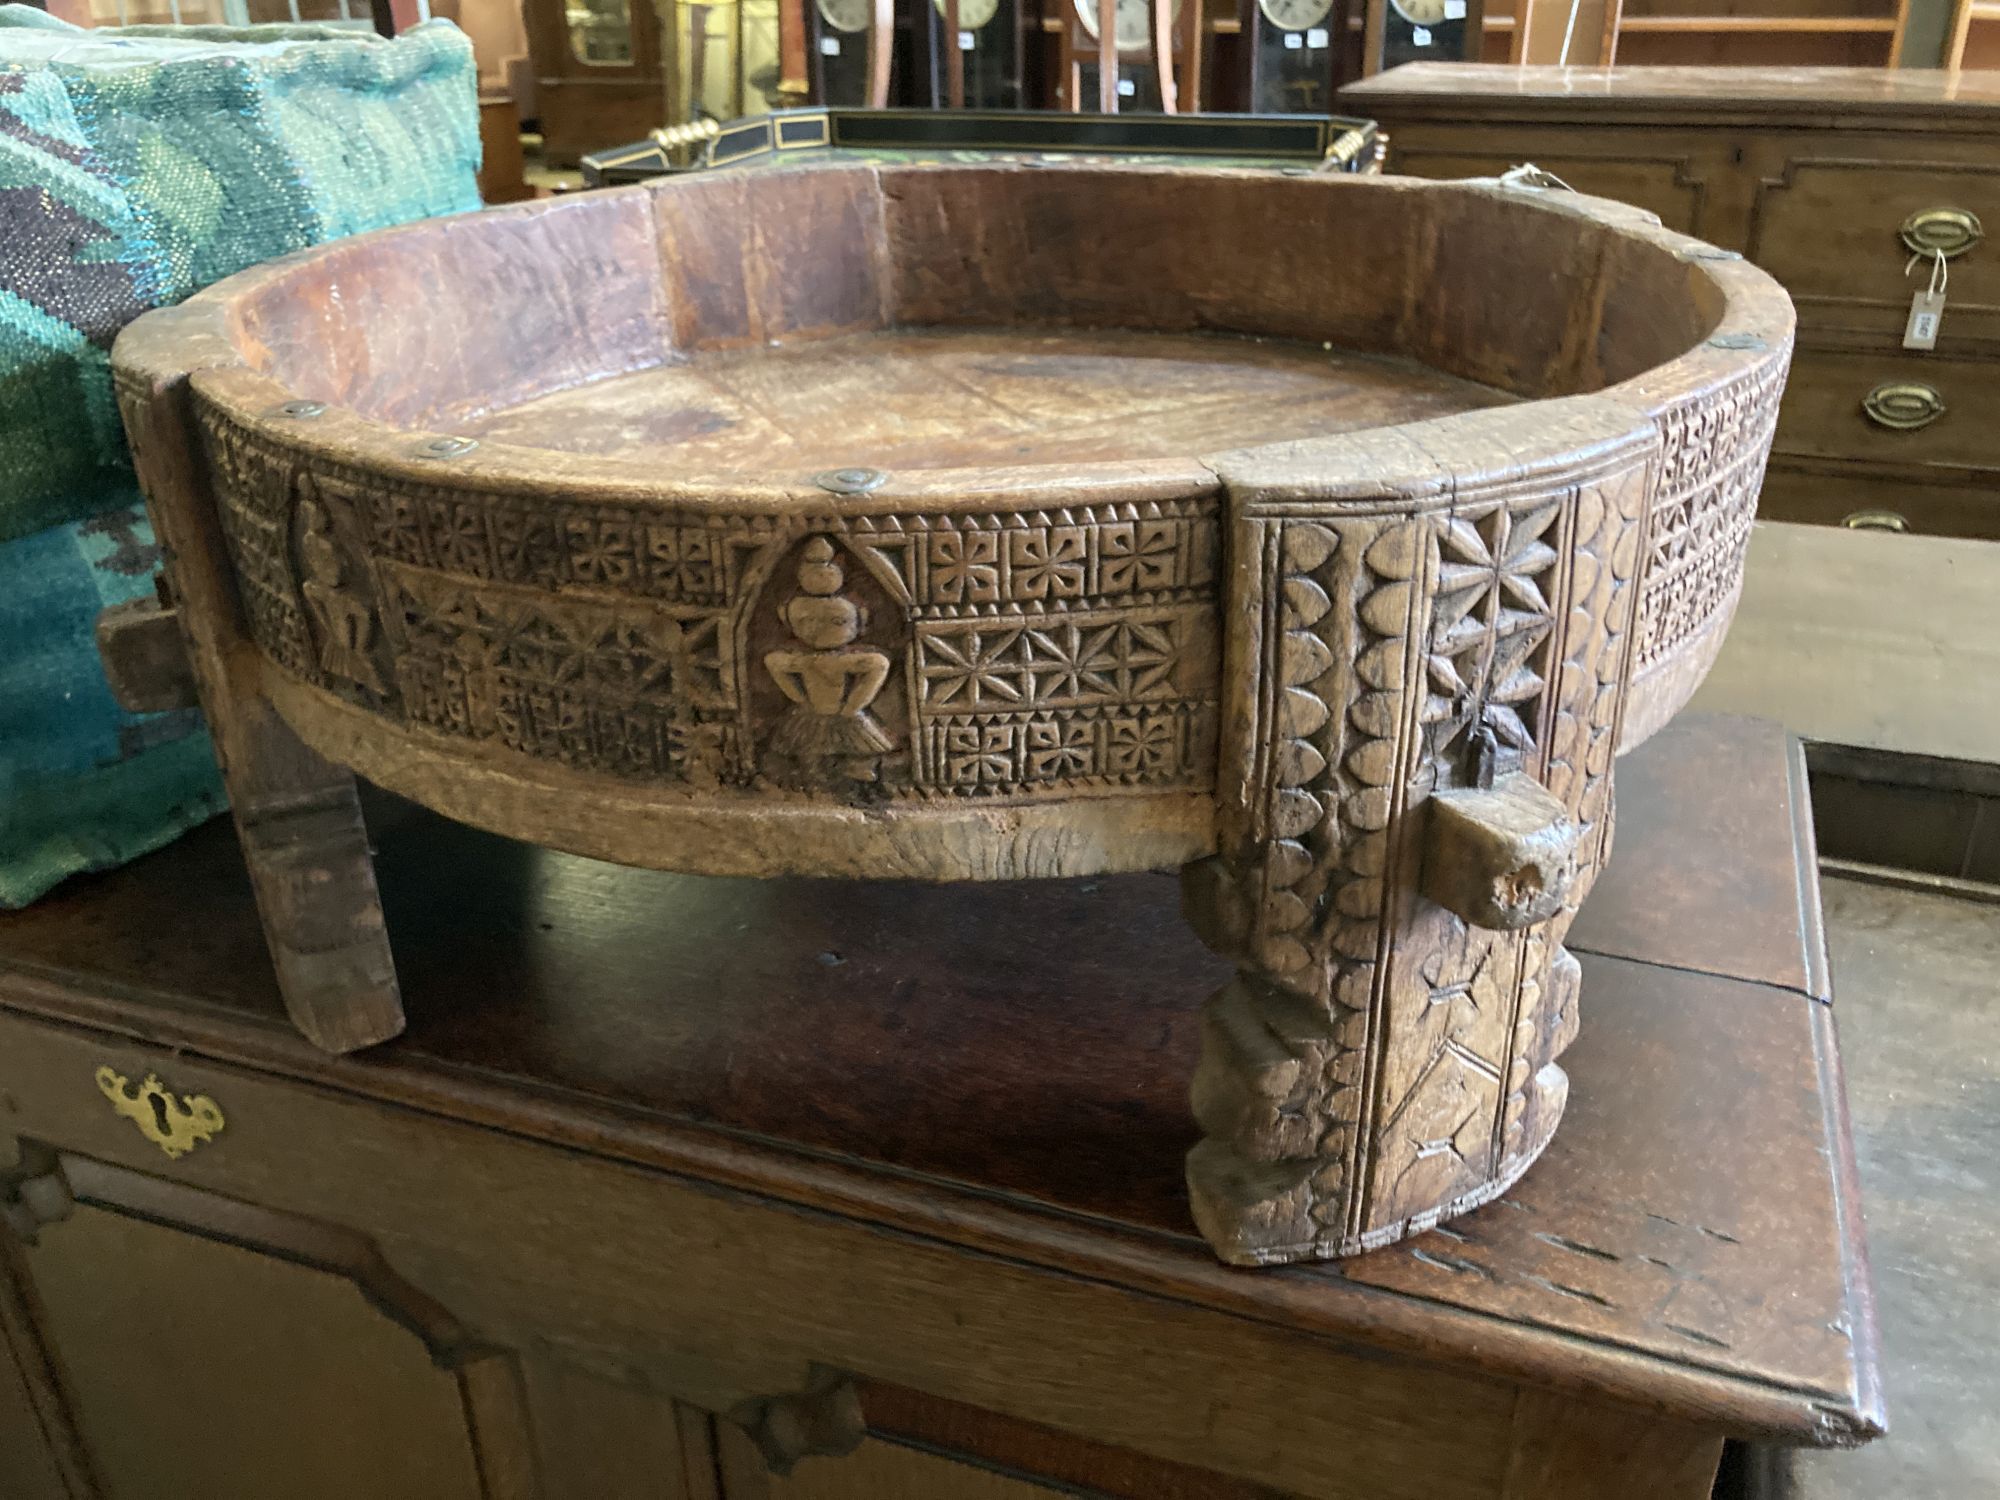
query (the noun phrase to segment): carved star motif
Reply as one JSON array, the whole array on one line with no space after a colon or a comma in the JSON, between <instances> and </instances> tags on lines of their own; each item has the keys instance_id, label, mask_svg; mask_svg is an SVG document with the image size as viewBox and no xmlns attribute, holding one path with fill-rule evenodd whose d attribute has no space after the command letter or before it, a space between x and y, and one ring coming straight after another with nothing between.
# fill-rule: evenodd
<instances>
[{"instance_id":1,"label":"carved star motif","mask_svg":"<svg viewBox=\"0 0 2000 1500\"><path fill-rule=\"evenodd\" d=\"M1560 503L1554 500L1518 512L1501 505L1477 518L1452 517L1439 536L1438 584L1427 656L1428 696L1424 713L1434 755L1441 755L1477 725L1505 750L1524 757L1534 749L1529 706L1547 686L1535 657L1553 630L1553 610L1542 584L1559 557L1544 537L1559 515Z\"/></svg>"}]
</instances>

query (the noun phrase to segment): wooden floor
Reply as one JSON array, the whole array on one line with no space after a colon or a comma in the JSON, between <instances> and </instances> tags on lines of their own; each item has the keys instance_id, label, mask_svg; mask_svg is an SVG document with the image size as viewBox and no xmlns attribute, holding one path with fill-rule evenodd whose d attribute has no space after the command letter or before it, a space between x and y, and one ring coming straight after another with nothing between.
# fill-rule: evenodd
<instances>
[{"instance_id":1,"label":"wooden floor","mask_svg":"<svg viewBox=\"0 0 2000 1500\"><path fill-rule=\"evenodd\" d=\"M761 474L851 466L906 468L1184 457L1242 446L1419 420L1509 401L1504 393L1407 361L1300 343L1219 335L1168 335L1102 330L902 330L715 353L559 392L466 422L462 431L484 439L566 451L625 454L653 447L680 469Z\"/></svg>"},{"instance_id":2,"label":"wooden floor","mask_svg":"<svg viewBox=\"0 0 2000 1500\"><path fill-rule=\"evenodd\" d=\"M2000 1209L2000 905L1829 877L1824 892L1838 1018L1876 1287L1891 1434L1862 1451L1787 1454L1759 1490L1786 1500L1917 1500L2000 1495Z\"/></svg>"}]
</instances>

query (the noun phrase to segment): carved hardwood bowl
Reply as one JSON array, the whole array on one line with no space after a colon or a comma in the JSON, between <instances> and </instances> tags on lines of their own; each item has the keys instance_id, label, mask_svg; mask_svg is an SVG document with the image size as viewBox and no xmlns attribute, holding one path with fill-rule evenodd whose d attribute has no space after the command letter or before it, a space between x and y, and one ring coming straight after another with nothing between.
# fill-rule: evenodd
<instances>
[{"instance_id":1,"label":"carved hardwood bowl","mask_svg":"<svg viewBox=\"0 0 2000 1500\"><path fill-rule=\"evenodd\" d=\"M1252 1262L1352 1253L1500 1193L1542 1150L1562 1110L1578 973L1560 941L1610 843L1613 756L1659 728L1703 676L1730 617L1793 331L1789 302L1763 273L1623 207L1533 186L1134 168L836 165L676 180L369 234L268 265L133 325L115 349L123 401L290 1008L310 1037L340 1049L392 1035L402 1021L349 772L496 832L628 864L705 873L1004 879L1185 866L1188 911L1241 973L1212 1003L1194 1106L1208 1137L1188 1162L1197 1221L1225 1258Z\"/></svg>"}]
</instances>

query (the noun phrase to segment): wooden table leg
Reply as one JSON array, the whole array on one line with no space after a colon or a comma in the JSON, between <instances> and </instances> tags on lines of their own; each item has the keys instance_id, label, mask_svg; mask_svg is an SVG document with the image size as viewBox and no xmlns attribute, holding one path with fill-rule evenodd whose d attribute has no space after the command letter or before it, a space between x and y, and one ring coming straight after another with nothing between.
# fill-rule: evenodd
<instances>
[{"instance_id":1,"label":"wooden table leg","mask_svg":"<svg viewBox=\"0 0 2000 1500\"><path fill-rule=\"evenodd\" d=\"M1231 484L1233 542L1222 702L1234 706L1222 749L1219 853L1184 872L1185 910L1204 939L1238 964L1238 976L1209 1002L1192 1106L1206 1137L1187 1158L1194 1218L1225 1261L1258 1264L1355 1254L1421 1231L1504 1193L1546 1146L1567 1101L1567 1078L1555 1060L1575 1034L1579 967L1561 943L1609 844L1611 779L1650 454L1643 438L1620 434L1624 447L1456 497L1448 516L1423 501L1423 474L1410 477L1408 509L1346 514L1297 497L1284 470ZM1378 496L1406 483L1392 472L1369 473ZM1610 436L1616 414L1577 430ZM1556 538L1580 559L1566 572Z\"/></svg>"},{"instance_id":2,"label":"wooden table leg","mask_svg":"<svg viewBox=\"0 0 2000 1500\"><path fill-rule=\"evenodd\" d=\"M1723 1436L1641 1413L1580 1401L1566 1394L1524 1390L1518 1398L1502 1495L1504 1500L1708 1500L1722 1454Z\"/></svg>"},{"instance_id":3,"label":"wooden table leg","mask_svg":"<svg viewBox=\"0 0 2000 1500\"><path fill-rule=\"evenodd\" d=\"M260 672L270 670L247 637L192 419L187 380L172 383L120 382L120 403L155 531L169 556L168 570L198 694L208 720L283 998L291 1018L308 1039L328 1052L349 1052L399 1034L404 1019L353 776L307 748L281 720L259 690ZM290 548L293 539L280 536L272 545Z\"/></svg>"}]
</instances>

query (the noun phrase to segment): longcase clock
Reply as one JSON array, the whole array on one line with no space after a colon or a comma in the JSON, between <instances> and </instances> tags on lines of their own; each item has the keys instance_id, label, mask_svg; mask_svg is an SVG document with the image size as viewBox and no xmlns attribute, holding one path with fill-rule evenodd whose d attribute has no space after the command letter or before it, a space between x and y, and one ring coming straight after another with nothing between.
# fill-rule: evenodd
<instances>
[{"instance_id":1,"label":"longcase clock","mask_svg":"<svg viewBox=\"0 0 2000 1500\"><path fill-rule=\"evenodd\" d=\"M813 0L808 15L808 37L814 102L830 106L879 108L888 106L895 32L893 0Z\"/></svg>"},{"instance_id":2,"label":"longcase clock","mask_svg":"<svg viewBox=\"0 0 2000 1500\"><path fill-rule=\"evenodd\" d=\"M1362 71L1370 74L1414 61L1478 61L1482 53L1484 0L1367 0Z\"/></svg>"},{"instance_id":3,"label":"longcase clock","mask_svg":"<svg viewBox=\"0 0 2000 1500\"><path fill-rule=\"evenodd\" d=\"M1063 13L1061 83L1063 106L1071 110L1195 112L1199 106L1201 0L1115 0L1107 7L1094 0L1060 0ZM1099 12L1108 7L1114 14L1111 45L1105 46Z\"/></svg>"},{"instance_id":4,"label":"longcase clock","mask_svg":"<svg viewBox=\"0 0 2000 1500\"><path fill-rule=\"evenodd\" d=\"M1251 111L1257 113L1326 113L1332 109L1335 90L1344 82L1343 65L1349 66L1350 16L1358 14L1359 0L1248 0L1245 30L1249 36Z\"/></svg>"},{"instance_id":5,"label":"longcase clock","mask_svg":"<svg viewBox=\"0 0 2000 1500\"><path fill-rule=\"evenodd\" d=\"M1014 109L1022 106L1024 0L918 0L927 7L925 35L930 62L929 89L932 105L981 109Z\"/></svg>"}]
</instances>

